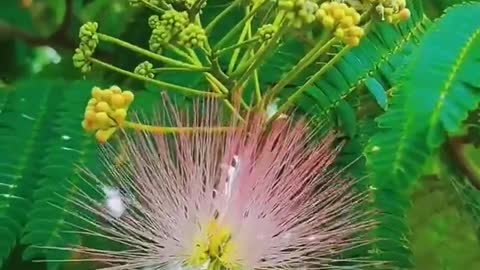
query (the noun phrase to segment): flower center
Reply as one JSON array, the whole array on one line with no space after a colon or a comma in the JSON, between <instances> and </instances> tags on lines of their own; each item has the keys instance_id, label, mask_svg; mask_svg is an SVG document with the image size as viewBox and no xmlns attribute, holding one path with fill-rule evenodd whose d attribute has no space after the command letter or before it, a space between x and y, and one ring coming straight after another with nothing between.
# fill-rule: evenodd
<instances>
[{"instance_id":1,"label":"flower center","mask_svg":"<svg viewBox=\"0 0 480 270\"><path fill-rule=\"evenodd\" d=\"M208 225L206 233L207 233L207 237L199 238L202 240L196 241L194 251L189 261L189 266L196 267L203 267L207 266L206 269L211 270L218 270L223 269L234 270L239 269L239 265L233 258L235 248L231 241L231 234L229 229L224 226L221 226L217 220L213 219Z\"/></svg>"}]
</instances>

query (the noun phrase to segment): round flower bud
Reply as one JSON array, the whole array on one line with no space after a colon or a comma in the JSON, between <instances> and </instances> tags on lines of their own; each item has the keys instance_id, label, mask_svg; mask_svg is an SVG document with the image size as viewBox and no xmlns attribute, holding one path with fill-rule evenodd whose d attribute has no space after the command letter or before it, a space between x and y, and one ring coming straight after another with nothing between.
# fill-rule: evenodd
<instances>
[{"instance_id":1,"label":"round flower bud","mask_svg":"<svg viewBox=\"0 0 480 270\"><path fill-rule=\"evenodd\" d=\"M159 25L160 21L160 20L158 15L153 15L148 18L148 24L150 28L154 29Z\"/></svg>"},{"instance_id":2,"label":"round flower bud","mask_svg":"<svg viewBox=\"0 0 480 270\"><path fill-rule=\"evenodd\" d=\"M102 102L98 102L96 106L95 105L95 110L98 112L108 112L110 109L110 107L108 103L104 101L100 101Z\"/></svg>"},{"instance_id":3,"label":"round flower bud","mask_svg":"<svg viewBox=\"0 0 480 270\"><path fill-rule=\"evenodd\" d=\"M114 93L111 98L111 102L114 108L119 108L123 107L125 103L125 99L121 94L117 93Z\"/></svg>"},{"instance_id":4,"label":"round flower bud","mask_svg":"<svg viewBox=\"0 0 480 270\"><path fill-rule=\"evenodd\" d=\"M127 106L131 104L133 102L134 98L134 94L130 91L123 91L122 94L123 98L124 96L125 103Z\"/></svg>"},{"instance_id":5,"label":"round flower bud","mask_svg":"<svg viewBox=\"0 0 480 270\"><path fill-rule=\"evenodd\" d=\"M277 30L277 27L272 24L265 24L259 28L257 34L260 39L261 42L266 42L271 39Z\"/></svg>"},{"instance_id":6,"label":"round flower bud","mask_svg":"<svg viewBox=\"0 0 480 270\"><path fill-rule=\"evenodd\" d=\"M153 78L154 76L153 70L153 66L150 62L146 61L145 61L136 66L135 70L134 68L134 73L148 78Z\"/></svg>"},{"instance_id":7,"label":"round flower bud","mask_svg":"<svg viewBox=\"0 0 480 270\"><path fill-rule=\"evenodd\" d=\"M190 24L181 32L180 33L178 39L179 44L184 46L188 48L199 47L203 47L207 39L205 30L200 26L196 24Z\"/></svg>"},{"instance_id":8,"label":"round flower bud","mask_svg":"<svg viewBox=\"0 0 480 270\"><path fill-rule=\"evenodd\" d=\"M167 10L161 17L159 24L172 33L177 33L183 30L188 25L189 21L188 15L187 11L179 12L173 9L169 10Z\"/></svg>"},{"instance_id":9,"label":"round flower bud","mask_svg":"<svg viewBox=\"0 0 480 270\"><path fill-rule=\"evenodd\" d=\"M83 48L76 48L74 54L72 58L74 67L75 67L80 69L82 73L86 73L90 71L92 67L92 64L89 58L91 57L92 52Z\"/></svg>"},{"instance_id":10,"label":"round flower bud","mask_svg":"<svg viewBox=\"0 0 480 270\"><path fill-rule=\"evenodd\" d=\"M149 41L149 47L151 51L160 54L162 50L162 47L169 42L172 37L172 35L170 31L164 27L160 25L159 24L152 32L152 34Z\"/></svg>"}]
</instances>

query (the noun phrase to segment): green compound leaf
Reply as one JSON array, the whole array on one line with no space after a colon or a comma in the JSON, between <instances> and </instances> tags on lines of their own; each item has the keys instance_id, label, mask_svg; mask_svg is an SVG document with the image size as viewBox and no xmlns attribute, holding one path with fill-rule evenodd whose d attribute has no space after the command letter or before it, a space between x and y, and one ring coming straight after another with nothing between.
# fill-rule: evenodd
<instances>
[{"instance_id":1,"label":"green compound leaf","mask_svg":"<svg viewBox=\"0 0 480 270\"><path fill-rule=\"evenodd\" d=\"M31 207L33 192L37 186L38 169L41 165L42 152L46 145L51 127L50 122L55 113L55 103L59 102L52 88L54 84L44 81L34 80L36 81L19 83L13 90L9 92L1 108L0 115L0 166L0 237L1 241L0 256L0 266L16 245L22 233L22 227L26 221L27 213Z\"/></svg>"},{"instance_id":2,"label":"green compound leaf","mask_svg":"<svg viewBox=\"0 0 480 270\"><path fill-rule=\"evenodd\" d=\"M480 11L480 4L471 3L450 8L442 18L438 20L425 36L401 79L389 109L385 114L378 118L379 132L372 137L367 148L367 162L372 174L372 183L377 191L376 198L391 196L398 204L397 210L390 211L384 207L383 202L379 201L379 207L389 215L403 219L409 206L408 200L402 203L398 198L409 196L428 161L435 151L447 138L448 134L455 134L461 131L462 123L467 117L469 112L475 108L480 100L480 76L473 71L480 69L478 58L480 46L480 21L476 18ZM402 237L387 238L385 246L379 245L376 250L380 257L395 248L409 250L406 241L394 240ZM398 257L391 262L400 267L408 267L408 262ZM407 230L404 230L402 239L406 239ZM395 194L386 194L391 191Z\"/></svg>"},{"instance_id":3,"label":"green compound leaf","mask_svg":"<svg viewBox=\"0 0 480 270\"><path fill-rule=\"evenodd\" d=\"M416 47L424 31L430 24L430 20L423 15L422 1L413 0L408 3L412 15L410 20L395 26L382 22L374 23L366 36L362 38L360 45L351 49L347 54L340 58L310 90L305 93L303 98L299 100L297 105L305 112L310 113L316 117L323 118L329 116L341 102L351 96L358 88L366 83L370 91L372 84L371 77L388 85L393 85L398 70L406 64L408 58ZM384 104L385 100L380 93L372 93L380 104Z\"/></svg>"},{"instance_id":4,"label":"green compound leaf","mask_svg":"<svg viewBox=\"0 0 480 270\"><path fill-rule=\"evenodd\" d=\"M96 148L94 139L83 131L80 124L83 117L83 111L90 94L92 84L84 82L64 83L56 88L56 95L61 96L61 103L57 107L51 122L52 129L49 134L49 142L44 151L40 172L41 176L36 190L34 194L34 203L24 230L25 234L22 239L22 243L30 246L24 251L23 258L29 260L36 258L42 258L52 262L47 263L48 269L58 269L62 264L52 260L69 260L72 254L63 250L40 249L35 246L49 246L66 247L80 244L80 236L65 232L74 230L71 224L80 226L81 221L77 219L74 213L79 211L70 201L76 194L78 188L86 184L76 173L76 166L84 166L89 165L89 169L95 171L96 157Z\"/></svg>"}]
</instances>

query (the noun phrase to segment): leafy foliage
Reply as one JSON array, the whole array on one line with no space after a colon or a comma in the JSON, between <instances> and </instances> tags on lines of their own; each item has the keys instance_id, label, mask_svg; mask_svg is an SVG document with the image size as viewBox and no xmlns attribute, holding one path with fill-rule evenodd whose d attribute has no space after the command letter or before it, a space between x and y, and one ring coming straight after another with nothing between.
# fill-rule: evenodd
<instances>
[{"instance_id":1,"label":"leafy foliage","mask_svg":"<svg viewBox=\"0 0 480 270\"><path fill-rule=\"evenodd\" d=\"M458 133L469 111L475 108L480 100L479 89L479 77L472 72L478 64L473 56L479 52L479 24L475 17L480 8L479 4L464 4L450 9L430 30L423 39L410 64L406 73L401 77L388 111L377 120L381 131L372 137L366 151L368 166L372 174L372 183L377 191L375 196L383 198L395 198L391 206L379 205L390 221L399 224L404 218L405 211L409 206L408 197L420 176L431 156L450 135ZM406 227L392 226L392 231L380 231L379 236L385 239L384 243L380 242L378 248L382 254L397 249L399 254L392 255L398 266L406 267L409 256L399 256L406 253L407 241L392 241L399 236L393 237L395 233L407 233ZM465 22L459 25L458 20Z\"/></svg>"}]
</instances>

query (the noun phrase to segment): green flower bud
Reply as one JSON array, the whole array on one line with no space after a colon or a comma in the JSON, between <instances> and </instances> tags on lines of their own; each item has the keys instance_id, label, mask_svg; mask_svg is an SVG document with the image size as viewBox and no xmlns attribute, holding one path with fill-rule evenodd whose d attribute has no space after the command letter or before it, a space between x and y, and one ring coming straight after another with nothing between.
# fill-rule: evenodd
<instances>
[{"instance_id":1,"label":"green flower bud","mask_svg":"<svg viewBox=\"0 0 480 270\"><path fill-rule=\"evenodd\" d=\"M159 25L160 21L159 16L157 15L153 15L148 18L148 24L150 27L150 28L154 29Z\"/></svg>"},{"instance_id":2,"label":"green flower bud","mask_svg":"<svg viewBox=\"0 0 480 270\"><path fill-rule=\"evenodd\" d=\"M173 10L168 10L161 16L160 25L164 27L165 29L169 30L173 33L178 33L180 32L187 26L189 22L188 13L184 11L183 12L179 12L175 10L171 9Z\"/></svg>"},{"instance_id":3,"label":"green flower bud","mask_svg":"<svg viewBox=\"0 0 480 270\"><path fill-rule=\"evenodd\" d=\"M72 58L74 67L78 68L80 69L82 73L86 73L90 71L92 67L92 63L89 59L92 54L92 51L88 50L89 49L85 47L83 48L76 48L74 54Z\"/></svg>"},{"instance_id":4,"label":"green flower bud","mask_svg":"<svg viewBox=\"0 0 480 270\"><path fill-rule=\"evenodd\" d=\"M168 43L171 39L172 35L170 31L164 27L159 25L152 32L152 34L149 41L149 47L151 51L160 54L163 46Z\"/></svg>"},{"instance_id":5,"label":"green flower bud","mask_svg":"<svg viewBox=\"0 0 480 270\"><path fill-rule=\"evenodd\" d=\"M154 76L153 70L153 66L150 62L146 61L145 61L136 66L134 73L148 78L153 78Z\"/></svg>"},{"instance_id":6,"label":"green flower bud","mask_svg":"<svg viewBox=\"0 0 480 270\"><path fill-rule=\"evenodd\" d=\"M179 44L184 46L188 48L199 47L203 47L207 39L206 33L204 29L198 25L194 24L190 24L179 34L178 39Z\"/></svg>"},{"instance_id":7,"label":"green flower bud","mask_svg":"<svg viewBox=\"0 0 480 270\"><path fill-rule=\"evenodd\" d=\"M97 34L98 24L99 23L93 22L87 22L80 27L79 34L80 42L82 46L87 46L90 50L94 51L99 42L99 39Z\"/></svg>"},{"instance_id":8,"label":"green flower bud","mask_svg":"<svg viewBox=\"0 0 480 270\"><path fill-rule=\"evenodd\" d=\"M257 34L262 42L266 42L271 39L277 30L278 30L277 27L272 24L266 24L259 28Z\"/></svg>"},{"instance_id":9,"label":"green flower bud","mask_svg":"<svg viewBox=\"0 0 480 270\"><path fill-rule=\"evenodd\" d=\"M318 4L311 0L279 0L278 5L279 9L286 11L286 18L291 21L291 25L297 28L301 28L305 25L311 24L315 19L315 15L318 9Z\"/></svg>"}]
</instances>

